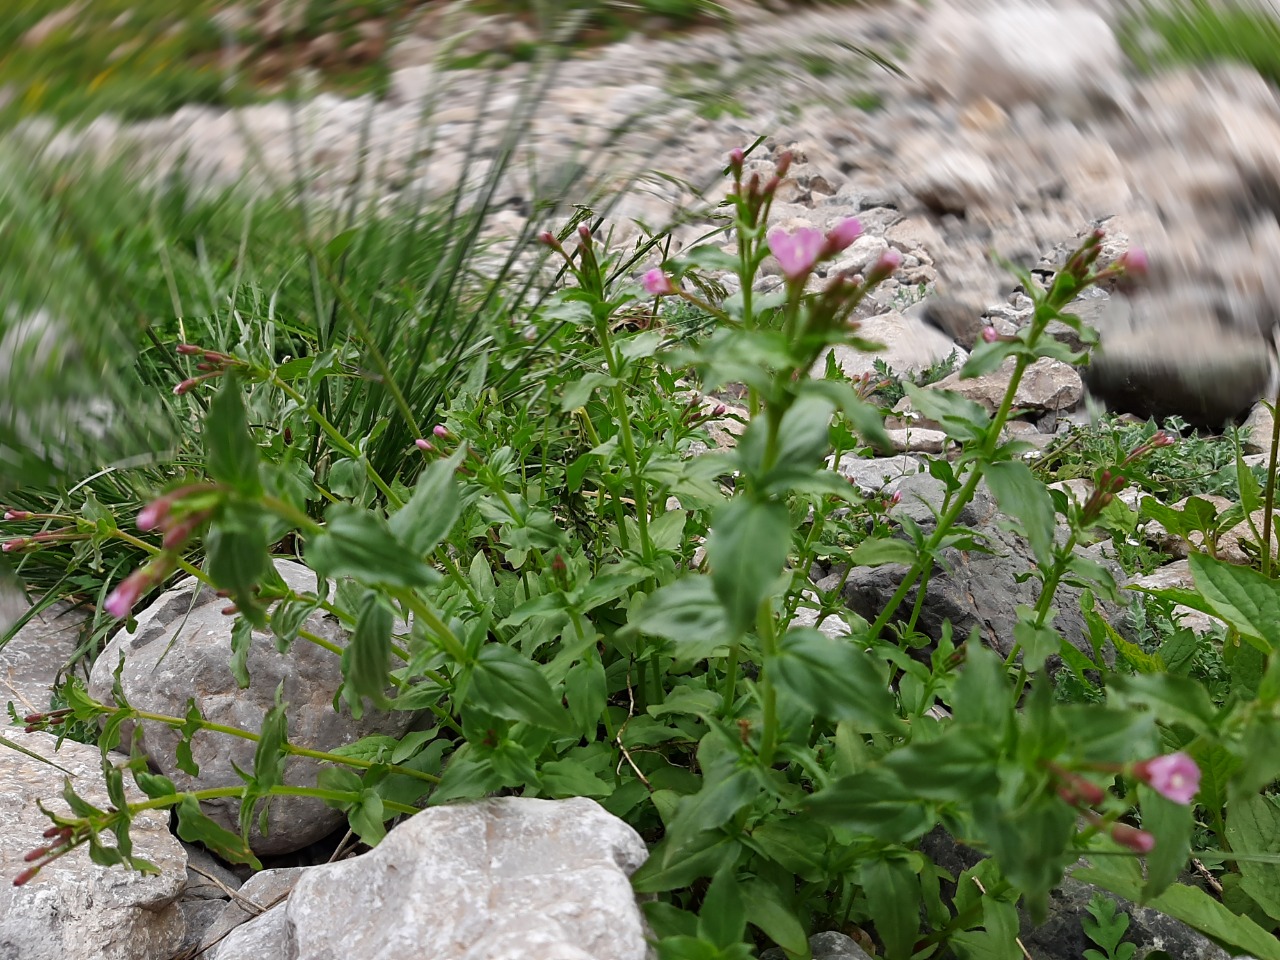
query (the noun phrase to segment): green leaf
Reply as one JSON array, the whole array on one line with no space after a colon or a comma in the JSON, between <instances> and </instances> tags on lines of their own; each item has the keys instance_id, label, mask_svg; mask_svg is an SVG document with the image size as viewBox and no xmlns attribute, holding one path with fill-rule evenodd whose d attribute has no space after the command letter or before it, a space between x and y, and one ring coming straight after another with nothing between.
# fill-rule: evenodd
<instances>
[{"instance_id":1,"label":"green leaf","mask_svg":"<svg viewBox=\"0 0 1280 960\"><path fill-rule=\"evenodd\" d=\"M610 796L614 791L614 784L605 781L585 767L581 761L573 760L558 760L548 762L542 765L539 772L544 792L552 798L565 798L581 796L601 799Z\"/></svg>"},{"instance_id":2,"label":"green leaf","mask_svg":"<svg viewBox=\"0 0 1280 960\"><path fill-rule=\"evenodd\" d=\"M231 488L246 498L255 498L263 492L258 469L258 449L250 432L242 396L242 384L239 374L233 369L224 375L219 389L210 403L203 425L203 435L206 457L206 470L212 479Z\"/></svg>"},{"instance_id":3,"label":"green leaf","mask_svg":"<svg viewBox=\"0 0 1280 960\"><path fill-rule=\"evenodd\" d=\"M1020 648L1023 665L1028 672L1034 673L1041 670L1049 656L1059 651L1064 644L1063 638L1054 630L1047 626L1035 624L1036 613L1032 608L1020 604L1017 608L1017 619L1014 626L1013 635L1015 642Z\"/></svg>"},{"instance_id":4,"label":"green leaf","mask_svg":"<svg viewBox=\"0 0 1280 960\"><path fill-rule=\"evenodd\" d=\"M205 568L215 587L226 591L241 613L257 627L266 627L266 612L256 598L254 589L265 574L269 563L267 536L262 513L256 506L226 504L203 539L206 552Z\"/></svg>"},{"instance_id":5,"label":"green leaf","mask_svg":"<svg viewBox=\"0 0 1280 960\"><path fill-rule=\"evenodd\" d=\"M928 832L937 823L937 815L891 772L877 768L872 768L850 776L843 777L810 797L805 806L818 821L893 843L909 842Z\"/></svg>"},{"instance_id":6,"label":"green leaf","mask_svg":"<svg viewBox=\"0 0 1280 960\"><path fill-rule=\"evenodd\" d=\"M1129 707L1139 704L1147 706L1165 723L1186 723L1198 732L1213 728L1217 712L1204 686L1195 680L1164 674L1121 675L1115 674L1108 677L1107 685L1111 701L1118 707Z\"/></svg>"},{"instance_id":7,"label":"green leaf","mask_svg":"<svg viewBox=\"0 0 1280 960\"><path fill-rule=\"evenodd\" d=\"M726 863L736 863L741 850L739 842L719 830L710 830L687 837L667 837L654 848L649 858L631 877L633 887L637 893L657 893L687 886L699 877L711 876Z\"/></svg>"},{"instance_id":8,"label":"green leaf","mask_svg":"<svg viewBox=\"0 0 1280 960\"><path fill-rule=\"evenodd\" d=\"M191 843L200 843L228 862L249 864L254 870L261 870L262 866L242 837L225 829L204 815L197 800L189 794L184 794L176 807L178 822L177 832L180 838Z\"/></svg>"},{"instance_id":9,"label":"green leaf","mask_svg":"<svg viewBox=\"0 0 1280 960\"><path fill-rule=\"evenodd\" d=\"M717 597L710 577L693 574L689 574L658 590L634 607L629 617L627 630L667 639L674 643L676 657L695 661L713 655L715 651L731 642L732 638L724 608Z\"/></svg>"},{"instance_id":10,"label":"green leaf","mask_svg":"<svg viewBox=\"0 0 1280 960\"><path fill-rule=\"evenodd\" d=\"M767 663L766 667L777 685L822 716L833 720L854 722L864 731L890 732L901 728L883 664L849 638L833 639L812 628L797 628L788 631L782 639L778 656Z\"/></svg>"},{"instance_id":11,"label":"green leaf","mask_svg":"<svg viewBox=\"0 0 1280 960\"><path fill-rule=\"evenodd\" d=\"M864 861L859 872L859 882L867 899L870 913L881 941L884 945L887 960L910 960L920 927L920 885L916 874L905 859L881 857Z\"/></svg>"},{"instance_id":12,"label":"green leaf","mask_svg":"<svg viewBox=\"0 0 1280 960\"><path fill-rule=\"evenodd\" d=\"M759 610L767 600L784 567L791 543L790 518L785 505L775 502L763 502L744 496L732 500L716 511L706 548L715 592L728 614L732 635L740 635L753 628Z\"/></svg>"},{"instance_id":13,"label":"green leaf","mask_svg":"<svg viewBox=\"0 0 1280 960\"><path fill-rule=\"evenodd\" d=\"M776 886L763 879L758 878L745 882L740 886L749 922L790 954L803 957L810 955L806 932L794 910L786 901Z\"/></svg>"},{"instance_id":14,"label":"green leaf","mask_svg":"<svg viewBox=\"0 0 1280 960\"><path fill-rule=\"evenodd\" d=\"M345 504L335 504L326 512L326 524L323 531L308 541L305 553L307 563L321 576L327 578L350 576L366 585L384 585L394 587L426 587L438 581L440 576L394 537L386 523L367 510Z\"/></svg>"},{"instance_id":15,"label":"green leaf","mask_svg":"<svg viewBox=\"0 0 1280 960\"><path fill-rule=\"evenodd\" d=\"M1280 810L1273 798L1255 794L1232 803L1228 811L1226 835L1233 851L1241 854L1273 852L1280 833ZM1241 887L1272 919L1280 920L1280 864L1241 859L1238 864L1241 876Z\"/></svg>"},{"instance_id":16,"label":"green leaf","mask_svg":"<svg viewBox=\"0 0 1280 960\"><path fill-rule=\"evenodd\" d=\"M952 391L920 388L908 382L903 382L903 389L911 401L912 409L927 419L938 423L950 437L960 440L976 440L984 437L990 422L990 417L981 405Z\"/></svg>"},{"instance_id":17,"label":"green leaf","mask_svg":"<svg viewBox=\"0 0 1280 960\"><path fill-rule=\"evenodd\" d=\"M367 590L361 598L355 626L350 639L342 653L341 662L343 677L342 697L350 706L353 718L360 719L363 715L363 698L369 698L378 709L385 709L390 705L385 691L389 683L388 673L392 652L393 611L375 590Z\"/></svg>"},{"instance_id":18,"label":"green leaf","mask_svg":"<svg viewBox=\"0 0 1280 960\"><path fill-rule=\"evenodd\" d=\"M714 876L704 896L697 927L698 936L722 949L741 943L745 932L747 916L735 865L725 864Z\"/></svg>"},{"instance_id":19,"label":"green leaf","mask_svg":"<svg viewBox=\"0 0 1280 960\"><path fill-rule=\"evenodd\" d=\"M905 566L912 566L917 558L917 550L913 545L902 539L887 537L879 537L865 540L848 553L848 561L852 566L873 567L889 564L897 564Z\"/></svg>"},{"instance_id":20,"label":"green leaf","mask_svg":"<svg viewBox=\"0 0 1280 960\"><path fill-rule=\"evenodd\" d=\"M1034 477L1027 465L1021 462L1006 461L982 464L983 476L994 495L1001 512L1020 521L1022 535L1026 537L1039 564L1043 566L1052 561L1055 515L1052 499L1044 485Z\"/></svg>"},{"instance_id":21,"label":"green leaf","mask_svg":"<svg viewBox=\"0 0 1280 960\"><path fill-rule=\"evenodd\" d=\"M371 789L362 790L360 801L348 811L348 821L353 831L369 846L375 846L386 836L385 823L387 817L382 798L378 793Z\"/></svg>"},{"instance_id":22,"label":"green leaf","mask_svg":"<svg viewBox=\"0 0 1280 960\"><path fill-rule=\"evenodd\" d=\"M1212 607L1215 614L1243 634L1261 640L1272 650L1280 649L1280 581L1273 580L1250 568L1226 563L1200 553L1192 553L1189 560L1196 586Z\"/></svg>"},{"instance_id":23,"label":"green leaf","mask_svg":"<svg viewBox=\"0 0 1280 960\"><path fill-rule=\"evenodd\" d=\"M1179 804L1167 799L1145 785L1140 783L1139 792L1143 828L1155 837L1155 846L1146 857L1147 881L1143 889L1143 902L1147 901L1163 892L1174 883L1186 865L1190 853L1192 832L1194 827L1194 805Z\"/></svg>"},{"instance_id":24,"label":"green leaf","mask_svg":"<svg viewBox=\"0 0 1280 960\"><path fill-rule=\"evenodd\" d=\"M467 702L494 716L517 721L524 721L549 730L567 732L573 728L558 696L536 664L504 644L490 643L481 648L472 674Z\"/></svg>"},{"instance_id":25,"label":"green leaf","mask_svg":"<svg viewBox=\"0 0 1280 960\"><path fill-rule=\"evenodd\" d=\"M254 643L254 633L253 626L245 617L239 616L233 623L231 633L231 650L230 669L240 689L247 689L252 682L246 665Z\"/></svg>"},{"instance_id":26,"label":"green leaf","mask_svg":"<svg viewBox=\"0 0 1280 960\"><path fill-rule=\"evenodd\" d=\"M993 748L985 739L986 732L956 726L951 727L938 739L930 741L917 740L889 754L882 763L883 768L892 772L909 791L920 797L946 801L960 801L991 793L997 788L996 764L997 758Z\"/></svg>"},{"instance_id":27,"label":"green leaf","mask_svg":"<svg viewBox=\"0 0 1280 960\"><path fill-rule=\"evenodd\" d=\"M1087 936L1105 951L1104 960L1118 956L1117 949L1130 923L1129 914L1118 911L1116 901L1099 892L1092 897L1086 908L1089 916L1082 917L1082 927ZM1097 951L1086 951L1086 957L1090 954ZM1126 951L1131 954L1134 950Z\"/></svg>"}]
</instances>

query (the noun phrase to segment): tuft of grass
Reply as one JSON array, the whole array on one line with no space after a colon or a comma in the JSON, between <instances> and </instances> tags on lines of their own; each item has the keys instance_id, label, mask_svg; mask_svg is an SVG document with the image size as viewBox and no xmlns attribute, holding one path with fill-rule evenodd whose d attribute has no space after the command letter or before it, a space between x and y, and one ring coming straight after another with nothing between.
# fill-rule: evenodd
<instances>
[{"instance_id":1,"label":"tuft of grass","mask_svg":"<svg viewBox=\"0 0 1280 960\"><path fill-rule=\"evenodd\" d=\"M1148 70L1175 64L1200 64L1225 61L1247 64L1273 83L1280 82L1280 19L1264 10L1250 9L1235 2L1211 3L1207 0L1178 0L1172 4L1150 5L1125 23L1119 35L1125 51L1139 67Z\"/></svg>"},{"instance_id":2,"label":"tuft of grass","mask_svg":"<svg viewBox=\"0 0 1280 960\"><path fill-rule=\"evenodd\" d=\"M939 381L950 375L957 368L958 354L953 350L947 357L921 370L905 375L899 373L890 367L881 359L874 360L874 371L877 378L884 382L877 390L875 396L878 401L891 408L897 404L905 394L904 383L909 382L917 386L926 386Z\"/></svg>"}]
</instances>

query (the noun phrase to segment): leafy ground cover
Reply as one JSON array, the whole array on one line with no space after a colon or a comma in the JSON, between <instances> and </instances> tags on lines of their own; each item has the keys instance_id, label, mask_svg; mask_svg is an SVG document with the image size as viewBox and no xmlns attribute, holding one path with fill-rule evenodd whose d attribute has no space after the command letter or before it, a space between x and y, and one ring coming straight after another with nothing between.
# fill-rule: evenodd
<instances>
[{"instance_id":1,"label":"leafy ground cover","mask_svg":"<svg viewBox=\"0 0 1280 960\"><path fill-rule=\"evenodd\" d=\"M1253 566L1192 554L1195 589L1156 591L1134 606L1129 637L1095 615L1093 654L1070 648L1054 630L1056 587L1085 583L1096 597L1119 598L1112 576L1072 547L1132 535L1115 495L1127 484L1168 502L1189 494L1230 493L1247 515L1273 502L1274 478L1244 466L1233 443L1183 436L1179 425L1104 423L1029 461L1025 445L1002 439L1019 375L1039 356L1083 362L1044 330L1082 289L1143 262L1099 263L1096 234L1047 283L1019 274L1036 314L1016 337L988 332L962 369L977 376L1014 357L1017 372L995 416L958 396L885 375L886 387L807 375L826 346L861 343L850 317L864 293L896 268L892 253L868 271L805 293L811 270L858 236L853 221L825 234L769 229L777 179L742 178L743 153L707 160L734 184L717 236L672 259L661 234L624 249L605 245L592 211L530 229L492 269L484 201L389 212L307 210L291 198L189 191L180 178L143 188L115 168L31 167L13 144L0 144L0 332L25 375L0 379L4 557L47 602L65 595L94 607L83 659L174 576L189 573L227 593L237 621L233 672L253 626L269 628L283 647L314 641L296 626L321 605L353 630L340 696L346 708L430 712L430 729L334 753L316 794L342 809L367 845L423 805L504 792L536 797L591 796L641 831L654 852L637 877L663 958L745 957L770 943L803 957L809 931L862 928L887 958L1017 956L1018 905L1038 917L1064 871L1159 909L1256 958L1280 957L1280 883L1273 860L1280 717L1280 590L1265 542ZM1031 546L1040 601L1019 611L1014 653L1003 659L968 637L922 635L910 588L924 592L943 549L984 549L984 535L957 522L981 482ZM134 706L91 699L73 668L46 712L12 721L101 744L107 783L133 782L228 859L255 862L243 838L205 820L195 801L239 793L247 814L281 787L278 760L291 749L283 706L265 717L250 782L181 794L139 756L117 763L107 755ZM882 408L899 395L948 431L962 453L929 469L948 492L932 530L889 519L892 504L862 497L825 464L883 449ZM30 872L83 844L102 862L134 866L126 836L136 805L57 816ZM902 589L871 623L815 590L806 573L816 561L906 568ZM938 829L991 856L961 877L946 873L920 847ZM269 556L295 557L337 585L323 595L295 594L271 575ZM1099 903L1086 930L1105 955L1123 956L1123 921ZM735 446L714 448L721 402L743 396L746 430ZM1225 625L1203 638L1178 627L1175 603L1214 613ZM794 625L798 610L816 607L844 625L841 637ZM762 295L753 286L769 253L783 266L784 287ZM1046 484L1084 476L1095 492L1074 502ZM727 297L708 272L735 270L746 293ZM208 724L194 711L165 721L193 736ZM1220 522L1192 506L1165 526Z\"/></svg>"},{"instance_id":2,"label":"leafy ground cover","mask_svg":"<svg viewBox=\"0 0 1280 960\"><path fill-rule=\"evenodd\" d=\"M337 752L317 789L369 844L419 806L503 791L542 797L591 796L635 826L654 848L635 885L660 897L647 908L664 957L742 957L771 942L803 957L810 930L862 927L891 959L1012 951L1017 903L1042 917L1050 887L1083 855L1082 878L1159 908L1259 957L1280 956L1268 850L1279 669L1272 576L1195 555L1196 587L1149 603L1139 643L1121 640L1099 619L1096 656L1068 650L1054 629L1054 590L1066 580L1115 597L1111 576L1071 548L1101 534L1120 478L1166 490L1197 471L1164 458L1174 438L1151 425L1098 431L1052 465L1092 465L1096 492L1083 504L1052 496L1001 431L1020 372L1042 354L1079 360L1043 330L1084 286L1127 268L1098 262L1095 234L1046 287L1024 275L1036 317L1018 336L984 338L963 369L979 374L1014 356L1018 371L996 416L953 394L901 383L914 405L961 442L963 455L931 469L950 491L933 532L900 528L825 466L827 456L881 447L880 413L864 384L802 375L831 342L859 343L848 318L867 289L897 266L891 252L862 279L840 276L804 294L811 267L857 237L853 220L827 234L769 230L774 181L742 180L737 152L726 163L734 187L723 235L633 279L662 237L622 250L601 245L589 213L518 245L543 271L475 272L484 208L409 216L304 217L293 203L185 193L179 181L144 190L110 172L30 171L13 156L3 212L11 245L0 271L8 301L67 324L66 350L22 380L6 409L47 410L36 424L10 416L3 445L19 468L8 475L5 554L37 588L77 595L97 608L85 655L174 574L188 572L228 593L243 645L254 626L271 628L283 645L309 642L298 614L323 604L354 630L341 698L347 709L429 710L438 720L427 734ZM948 545L982 549L983 535L956 522L982 481L1032 545L1042 602L1022 610L1009 659L963 637L922 637L904 600ZM283 707L265 717L251 782L182 794L140 758L103 767L111 784L131 776L157 806L174 806L184 829L234 859L255 861L242 839L206 821L191 801L239 792L248 811L281 787L276 759L290 749ZM802 574L820 556L829 563L905 565L904 587L873 623L851 614ZM83 843L103 862L128 863L129 807L61 816L32 870ZM73 673L46 714L14 720L114 745L133 706L92 700ZM87 398L54 373L76 363L112 371L120 412L88 439L70 416ZM748 427L736 446L693 456L726 388L745 388ZM787 283L775 294L707 298L706 270L734 268L749 292L767 253L781 262ZM992 856L964 878L947 875L919 847L936 827ZM268 555L296 556L339 586L324 596L296 595L272 577ZM1199 641L1162 619L1173 599L1215 612L1228 624L1221 636ZM848 628L841 638L792 624L796 611L815 603ZM1191 856L1215 872L1225 904L1181 878ZM66 281L51 295L33 267L57 261ZM1045 664L1063 654L1073 683L1051 682ZM1259 500L1262 489L1245 470L1236 476L1242 500ZM205 724L195 712L166 721L193 734ZM1103 917L1093 935L1103 945L1118 927ZM1109 636L1121 653L1111 665L1100 654Z\"/></svg>"}]
</instances>

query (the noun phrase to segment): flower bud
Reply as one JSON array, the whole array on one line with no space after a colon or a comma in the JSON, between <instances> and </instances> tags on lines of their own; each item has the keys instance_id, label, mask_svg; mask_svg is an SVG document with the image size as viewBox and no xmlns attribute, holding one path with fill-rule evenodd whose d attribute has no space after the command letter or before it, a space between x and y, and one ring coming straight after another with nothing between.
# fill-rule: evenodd
<instances>
[{"instance_id":1,"label":"flower bud","mask_svg":"<svg viewBox=\"0 0 1280 960\"><path fill-rule=\"evenodd\" d=\"M1144 854L1150 853L1156 845L1155 837L1150 833L1122 823L1116 823L1112 825L1110 834L1112 839L1119 844L1139 853Z\"/></svg>"},{"instance_id":2,"label":"flower bud","mask_svg":"<svg viewBox=\"0 0 1280 960\"><path fill-rule=\"evenodd\" d=\"M435 448L429 441L424 438L419 438L415 440L415 446L420 450L425 453L433 452Z\"/></svg>"},{"instance_id":3,"label":"flower bud","mask_svg":"<svg viewBox=\"0 0 1280 960\"><path fill-rule=\"evenodd\" d=\"M204 348L191 344L177 344L176 351L179 355L190 356L204 353Z\"/></svg>"},{"instance_id":4,"label":"flower bud","mask_svg":"<svg viewBox=\"0 0 1280 960\"><path fill-rule=\"evenodd\" d=\"M659 268L655 267L646 272L642 279L642 284L647 293L653 296L665 296L675 294L676 290L670 278Z\"/></svg>"},{"instance_id":5,"label":"flower bud","mask_svg":"<svg viewBox=\"0 0 1280 960\"><path fill-rule=\"evenodd\" d=\"M32 515L29 511L19 510L8 510L3 514L3 519L7 521L21 521L31 519Z\"/></svg>"},{"instance_id":6,"label":"flower bud","mask_svg":"<svg viewBox=\"0 0 1280 960\"><path fill-rule=\"evenodd\" d=\"M999 341L999 334L994 326L987 326L983 328L981 335L983 341L987 343L993 343Z\"/></svg>"}]
</instances>

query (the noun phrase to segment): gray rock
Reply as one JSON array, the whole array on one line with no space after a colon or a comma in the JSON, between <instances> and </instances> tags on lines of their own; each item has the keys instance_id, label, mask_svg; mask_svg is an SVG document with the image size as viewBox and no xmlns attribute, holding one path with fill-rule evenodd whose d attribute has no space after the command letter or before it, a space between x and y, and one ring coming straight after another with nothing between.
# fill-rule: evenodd
<instances>
[{"instance_id":1,"label":"gray rock","mask_svg":"<svg viewBox=\"0 0 1280 960\"><path fill-rule=\"evenodd\" d=\"M973 628L990 647L1006 657L1012 649L1017 605L1034 606L1040 595L1038 580L1017 581L1036 565L1028 543L999 525L1001 517L993 497L981 484L974 498L959 515L959 524L987 535L991 552L945 550L929 581L917 627L928 636L939 638L944 621L951 621L955 637L965 638ZM843 596L850 609L874 622L902 582L907 569L898 565L854 568L846 581ZM935 526L935 512L942 506L944 485L927 474L899 480L897 487L903 498L892 514L908 516L928 532ZM1052 625L1071 643L1083 651L1092 651L1080 607L1081 589L1062 585L1055 596L1056 617ZM817 586L823 590L834 590L844 570L836 568ZM904 617L912 610L918 588L912 588L897 612ZM1121 573L1115 564L1106 564L1118 580ZM1103 611L1112 611L1110 605L1100 600Z\"/></svg>"},{"instance_id":2,"label":"gray rock","mask_svg":"<svg viewBox=\"0 0 1280 960\"><path fill-rule=\"evenodd\" d=\"M1040 358L1027 367L1015 393L1013 403L1015 408L1023 411L1050 412L1069 410L1083 398L1083 387L1080 375L1072 365L1048 358ZM1015 362L1013 358L1008 358L1001 367L991 373L972 378L962 378L960 370L929 386L936 389L953 391L982 405L991 414L995 413L1009 385Z\"/></svg>"},{"instance_id":3,"label":"gray rock","mask_svg":"<svg viewBox=\"0 0 1280 960\"><path fill-rule=\"evenodd\" d=\"M64 774L55 768L0 745L0 877L0 956L34 960L151 960L175 956L183 944L185 923L177 901L185 883L185 852L168 830L168 812L150 811L135 818L130 833L136 855L155 863L161 872L146 876L124 867L102 867L91 863L86 845L53 862L28 884L15 888L10 881L30 865L23 861L24 854L45 842L41 837L51 822L36 806L37 799L62 814L69 810L60 798ZM5 737L69 770L78 793L101 808L110 804L101 776L101 755L97 748L67 740L55 751L56 737L47 733L6 729ZM141 792L129 785L129 802L145 800Z\"/></svg>"},{"instance_id":4,"label":"gray rock","mask_svg":"<svg viewBox=\"0 0 1280 960\"><path fill-rule=\"evenodd\" d=\"M809 940L809 945L812 955L812 960L874 960L852 938L836 931L823 931L812 936ZM760 960L786 960L786 953L778 947L768 949L761 953Z\"/></svg>"},{"instance_id":5,"label":"gray rock","mask_svg":"<svg viewBox=\"0 0 1280 960\"><path fill-rule=\"evenodd\" d=\"M241 926L223 942L216 960L245 956L293 956L329 960L350 957L351 944L359 944L361 960L384 960L428 953L439 960L644 960L648 957L647 930L628 878L648 856L644 843L632 829L587 798L551 801L515 797L431 808L398 825L374 851L353 859L306 869L285 905Z\"/></svg>"},{"instance_id":6,"label":"gray rock","mask_svg":"<svg viewBox=\"0 0 1280 960\"><path fill-rule=\"evenodd\" d=\"M874 370L874 360L883 360L896 374L903 375L930 367L956 354L958 363L963 363L968 355L946 335L918 319L894 311L863 319L856 330L859 336L872 342L883 344L885 349L869 354L839 344L832 348L837 363L846 376L854 379ZM825 355L815 366L815 372L820 376L825 369Z\"/></svg>"},{"instance_id":7,"label":"gray rock","mask_svg":"<svg viewBox=\"0 0 1280 960\"><path fill-rule=\"evenodd\" d=\"M1032 927L1026 914L1022 914L1020 938L1027 949L1038 960L1078 960L1088 949L1097 947L1084 934L1082 921L1087 915L1087 905L1094 896L1101 893L1117 903L1118 911L1129 914L1130 923L1124 939L1139 945L1138 958L1156 948L1179 960L1227 960L1231 955L1185 924L1153 908L1144 907L1067 876L1050 895L1049 918L1040 927Z\"/></svg>"},{"instance_id":8,"label":"gray rock","mask_svg":"<svg viewBox=\"0 0 1280 960\"><path fill-rule=\"evenodd\" d=\"M847 454L841 458L836 470L865 495L892 495L901 485L904 479L915 476L924 470L924 465L919 459L904 454L885 458L863 458L853 454Z\"/></svg>"},{"instance_id":9,"label":"gray rock","mask_svg":"<svg viewBox=\"0 0 1280 960\"><path fill-rule=\"evenodd\" d=\"M111 703L112 674L122 653L126 660L121 682L126 698L139 708L174 716L184 716L189 698L194 698L205 719L257 732L267 711L274 705L276 687L283 682L290 743L312 749L329 750L375 733L400 736L413 720L412 714L367 712L359 722L352 719L346 707L335 713L332 700L342 681L338 656L301 639L285 654L278 653L271 633L255 632L248 658L249 688L240 690L229 668L232 618L220 614L225 602L189 578L178 583L137 616L136 633L117 632L93 666L90 678L90 694ZM183 791L242 784L232 764L250 771L256 745L251 741L207 734L194 737L192 751L201 775L193 777L176 767L175 752L181 736L169 726L143 722L142 747L153 764ZM257 854L281 854L298 850L336 830L344 821L343 813L309 797L274 797L266 837L258 833L256 819L249 841ZM315 575L302 564L278 559L275 566L287 583L298 593L315 592ZM292 756L283 765L285 783L314 786L319 762ZM306 629L342 646L348 634L335 618L317 612L307 619ZM238 832L238 800L205 801L204 812L226 828Z\"/></svg>"},{"instance_id":10,"label":"gray rock","mask_svg":"<svg viewBox=\"0 0 1280 960\"><path fill-rule=\"evenodd\" d=\"M969 304L949 297L935 296L927 299L907 313L917 312L924 322L941 331L967 350L972 350L987 323L980 311L973 309Z\"/></svg>"},{"instance_id":11,"label":"gray rock","mask_svg":"<svg viewBox=\"0 0 1280 960\"><path fill-rule=\"evenodd\" d=\"M201 949L208 950L210 960L221 956L225 958L243 957L256 955L248 949L248 943L263 936L262 930L240 932L242 925L270 913L277 914L265 923L271 930L283 930L283 905L305 870L305 866L263 870L249 878L238 891L238 897L220 905L220 910L204 931L200 944Z\"/></svg>"},{"instance_id":12,"label":"gray rock","mask_svg":"<svg viewBox=\"0 0 1280 960\"><path fill-rule=\"evenodd\" d=\"M940 96L967 102L984 97L1007 109L1023 103L1036 103L1073 117L1089 116L1094 102L1108 99L1123 87L1124 57L1110 27L1102 17L1079 6L1051 7L1022 2L1002 4L974 13L951 6L940 6L920 31L925 38L913 59L913 75L921 78L926 89Z\"/></svg>"},{"instance_id":13,"label":"gray rock","mask_svg":"<svg viewBox=\"0 0 1280 960\"><path fill-rule=\"evenodd\" d=\"M0 705L13 701L20 714L48 710L53 686L60 672L67 664L80 644L87 614L68 603L60 601L41 613L33 616L0 651Z\"/></svg>"},{"instance_id":14,"label":"gray rock","mask_svg":"<svg viewBox=\"0 0 1280 960\"><path fill-rule=\"evenodd\" d=\"M1149 574L1137 577L1131 580L1129 585L1151 589L1165 589L1170 588L1195 589L1194 579L1187 559L1181 559L1160 567ZM1189 629L1198 634L1208 633L1222 626L1222 622L1206 613L1181 605L1176 605L1172 611L1178 625Z\"/></svg>"},{"instance_id":15,"label":"gray rock","mask_svg":"<svg viewBox=\"0 0 1280 960\"><path fill-rule=\"evenodd\" d=\"M1196 426L1217 429L1246 412L1265 393L1272 376L1274 360L1269 343L1261 337L1222 327L1207 318L1198 322L1186 317L1169 317L1170 322L1145 324L1126 332L1105 337L1084 371L1084 385L1112 410L1160 420L1176 415Z\"/></svg>"},{"instance_id":16,"label":"gray rock","mask_svg":"<svg viewBox=\"0 0 1280 960\"><path fill-rule=\"evenodd\" d=\"M1259 402L1254 406L1242 427L1240 433L1242 450L1247 454L1270 454L1275 423L1273 415L1266 402Z\"/></svg>"}]
</instances>

